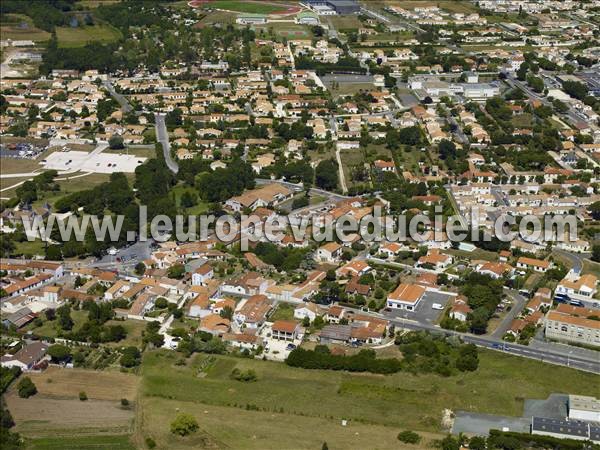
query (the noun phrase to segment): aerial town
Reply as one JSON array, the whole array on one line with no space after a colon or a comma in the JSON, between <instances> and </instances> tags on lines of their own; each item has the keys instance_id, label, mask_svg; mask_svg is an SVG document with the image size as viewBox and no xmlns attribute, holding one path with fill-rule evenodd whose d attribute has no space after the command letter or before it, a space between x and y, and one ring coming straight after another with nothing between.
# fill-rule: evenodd
<instances>
[{"instance_id":1,"label":"aerial town","mask_svg":"<svg viewBox=\"0 0 600 450\"><path fill-rule=\"evenodd\" d=\"M0 381L0 440L2 449L523 449L600 449L600 0L4 0L0 6Z\"/></svg>"}]
</instances>

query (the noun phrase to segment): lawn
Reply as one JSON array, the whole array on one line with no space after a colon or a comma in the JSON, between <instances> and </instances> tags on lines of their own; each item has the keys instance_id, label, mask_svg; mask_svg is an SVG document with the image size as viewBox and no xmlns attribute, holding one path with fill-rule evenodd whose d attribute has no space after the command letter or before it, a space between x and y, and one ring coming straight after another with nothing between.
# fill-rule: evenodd
<instances>
[{"instance_id":1,"label":"lawn","mask_svg":"<svg viewBox=\"0 0 600 450\"><path fill-rule=\"evenodd\" d=\"M39 327L36 327L32 321L24 329L28 331L32 331L36 334L45 337L57 337L59 329L58 328L58 320L48 321L43 313L38 316L43 320L43 324ZM71 317L74 323L73 328L74 330L79 328L88 318L88 312L84 310L75 310L71 309Z\"/></svg>"},{"instance_id":2,"label":"lawn","mask_svg":"<svg viewBox=\"0 0 600 450\"><path fill-rule=\"evenodd\" d=\"M117 347L136 346L140 347L142 343L142 335L143 331L146 327L147 322L138 320L108 320L105 325L108 326L120 325L124 327L127 332L127 336L124 340L114 343L109 344Z\"/></svg>"},{"instance_id":3,"label":"lawn","mask_svg":"<svg viewBox=\"0 0 600 450\"><path fill-rule=\"evenodd\" d=\"M89 42L94 42L109 43L118 40L121 36L120 31L113 27L108 25L91 25L93 26L71 27L57 27L56 30L59 47L80 47L84 46Z\"/></svg>"},{"instance_id":4,"label":"lawn","mask_svg":"<svg viewBox=\"0 0 600 450\"><path fill-rule=\"evenodd\" d=\"M233 0L215 0L208 3L206 6L212 8L243 13L260 14L270 14L287 9L284 5L277 5L273 4L249 1Z\"/></svg>"},{"instance_id":5,"label":"lawn","mask_svg":"<svg viewBox=\"0 0 600 450\"><path fill-rule=\"evenodd\" d=\"M38 255L43 256L45 255L45 243L41 240L37 239L33 241L15 242L15 250L13 254L17 255L34 256Z\"/></svg>"},{"instance_id":6,"label":"lawn","mask_svg":"<svg viewBox=\"0 0 600 450\"><path fill-rule=\"evenodd\" d=\"M172 192L174 193L176 205L179 209L181 206L181 197L185 191L198 195L197 204L191 207L186 209L186 213L192 215L199 215L205 213L208 209L208 203L204 202L199 198L197 190L191 187L185 186L181 184L173 188Z\"/></svg>"},{"instance_id":7,"label":"lawn","mask_svg":"<svg viewBox=\"0 0 600 450\"><path fill-rule=\"evenodd\" d=\"M235 424L232 417L241 415L240 409L249 408L277 418L277 423L284 422L290 415L296 420L311 418L320 422L332 420L332 424L344 419L365 424L441 432L440 419L445 408L495 414L521 415L525 398L546 398L551 392L565 392L564 379L569 379L569 393L599 396L600 389L595 375L489 351L480 352L480 367L478 371L445 378L433 374L415 375L403 372L388 376L292 368L280 363L215 355L204 377L197 376L207 355L197 355L184 367L175 365L179 355L162 351L145 353L142 370L143 378L141 394L144 402L152 401L165 405L162 401L171 400L178 406L187 401L186 410L200 414L211 407L228 407L231 414L226 426L247 427L246 423ZM243 383L230 379L229 374L234 367L244 370L253 369L259 379L252 383ZM241 441L228 441L235 438L221 429L208 428L216 440L224 440L233 448L244 447ZM160 414L153 408L145 408L144 418L151 421L141 426L148 432L158 426L158 419L150 419L151 414ZM313 438L329 440L328 434L299 437L297 448L310 447ZM259 434L255 446L261 445ZM241 432L237 438L241 439L246 436ZM293 432L286 429L286 436Z\"/></svg>"},{"instance_id":8,"label":"lawn","mask_svg":"<svg viewBox=\"0 0 600 450\"><path fill-rule=\"evenodd\" d=\"M274 311L269 318L270 321L283 320L294 320L294 312L295 306L288 303L280 302L277 307Z\"/></svg>"}]
</instances>

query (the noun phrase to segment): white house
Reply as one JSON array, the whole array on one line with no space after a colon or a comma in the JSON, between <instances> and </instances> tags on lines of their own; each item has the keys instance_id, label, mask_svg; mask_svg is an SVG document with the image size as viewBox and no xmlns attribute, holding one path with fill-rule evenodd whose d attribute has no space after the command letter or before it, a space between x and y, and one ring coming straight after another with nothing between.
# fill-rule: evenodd
<instances>
[{"instance_id":1,"label":"white house","mask_svg":"<svg viewBox=\"0 0 600 450\"><path fill-rule=\"evenodd\" d=\"M192 285L196 286L200 285L204 285L208 280L213 278L214 272L212 266L208 264L204 264L197 268L192 274Z\"/></svg>"},{"instance_id":2,"label":"white house","mask_svg":"<svg viewBox=\"0 0 600 450\"><path fill-rule=\"evenodd\" d=\"M334 263L338 260L342 253L343 247L339 244L334 242L330 242L317 249L315 256L315 260L322 262Z\"/></svg>"}]
</instances>

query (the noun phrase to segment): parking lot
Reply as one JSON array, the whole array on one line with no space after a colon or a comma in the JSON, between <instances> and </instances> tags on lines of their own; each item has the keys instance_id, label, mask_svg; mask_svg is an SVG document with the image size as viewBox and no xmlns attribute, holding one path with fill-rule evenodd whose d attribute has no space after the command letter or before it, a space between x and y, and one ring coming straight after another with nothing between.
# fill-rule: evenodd
<instances>
[{"instance_id":1,"label":"parking lot","mask_svg":"<svg viewBox=\"0 0 600 450\"><path fill-rule=\"evenodd\" d=\"M129 155L102 153L94 152L90 153L81 151L73 151L63 152L59 151L53 153L46 158L45 169L52 169L60 171L65 171L67 170L100 173L112 173L116 172L133 173L138 165L142 164L147 158Z\"/></svg>"},{"instance_id":2,"label":"parking lot","mask_svg":"<svg viewBox=\"0 0 600 450\"><path fill-rule=\"evenodd\" d=\"M420 322L434 324L440 317L448 302L452 297L451 295L437 292L427 291L419 303L415 311L399 310L394 309L382 312L386 315L395 318L403 318L415 320ZM431 305L436 304L441 305L442 309L433 309Z\"/></svg>"}]
</instances>

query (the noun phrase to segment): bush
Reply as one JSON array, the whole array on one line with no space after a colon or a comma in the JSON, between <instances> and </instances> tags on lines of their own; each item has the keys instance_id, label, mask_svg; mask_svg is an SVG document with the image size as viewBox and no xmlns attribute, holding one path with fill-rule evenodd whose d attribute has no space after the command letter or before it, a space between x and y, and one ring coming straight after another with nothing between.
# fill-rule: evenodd
<instances>
[{"instance_id":1,"label":"bush","mask_svg":"<svg viewBox=\"0 0 600 450\"><path fill-rule=\"evenodd\" d=\"M146 446L150 449L152 449L156 447L156 442L150 437L146 437L145 440Z\"/></svg>"},{"instance_id":2,"label":"bush","mask_svg":"<svg viewBox=\"0 0 600 450\"><path fill-rule=\"evenodd\" d=\"M129 402L126 398L122 398L120 401L121 405L124 406L129 406Z\"/></svg>"},{"instance_id":3,"label":"bush","mask_svg":"<svg viewBox=\"0 0 600 450\"><path fill-rule=\"evenodd\" d=\"M19 382L17 386L18 393L19 397L24 398L28 398L33 395L37 394L37 389L35 385L32 380L28 377L23 377Z\"/></svg>"},{"instance_id":4,"label":"bush","mask_svg":"<svg viewBox=\"0 0 600 450\"><path fill-rule=\"evenodd\" d=\"M170 426L171 433L181 436L186 436L198 430L199 426L197 421L192 415L185 413L179 413Z\"/></svg>"},{"instance_id":5,"label":"bush","mask_svg":"<svg viewBox=\"0 0 600 450\"><path fill-rule=\"evenodd\" d=\"M231 373L231 378L236 380L239 381L248 382L255 381L257 380L257 376L254 370L250 369L246 371L240 371L240 369L236 368L234 368Z\"/></svg>"},{"instance_id":6,"label":"bush","mask_svg":"<svg viewBox=\"0 0 600 450\"><path fill-rule=\"evenodd\" d=\"M87 401L88 399L87 394L83 391L82 390L79 394L79 397L80 401Z\"/></svg>"},{"instance_id":7,"label":"bush","mask_svg":"<svg viewBox=\"0 0 600 450\"><path fill-rule=\"evenodd\" d=\"M407 431L400 432L397 437L401 442L412 444L418 444L421 440L421 436L415 432L409 430L405 430Z\"/></svg>"}]
</instances>

